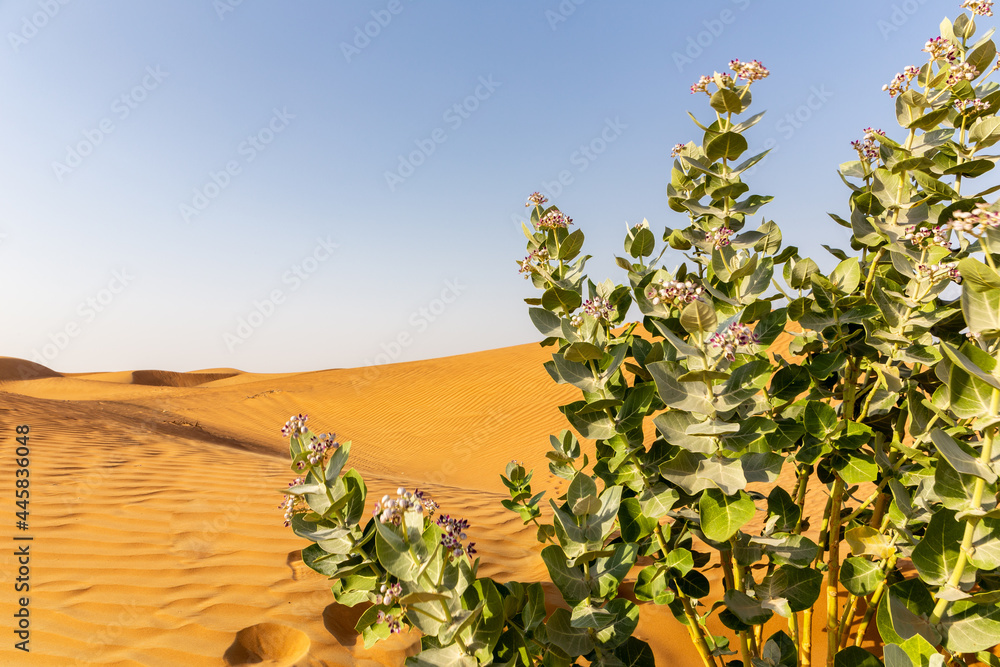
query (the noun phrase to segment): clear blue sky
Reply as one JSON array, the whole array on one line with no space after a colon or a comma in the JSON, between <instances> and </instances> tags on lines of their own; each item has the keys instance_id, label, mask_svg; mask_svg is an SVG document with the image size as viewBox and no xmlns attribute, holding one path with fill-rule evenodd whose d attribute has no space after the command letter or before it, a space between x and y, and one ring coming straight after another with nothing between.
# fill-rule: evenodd
<instances>
[{"instance_id":1,"label":"clear blue sky","mask_svg":"<svg viewBox=\"0 0 1000 667\"><path fill-rule=\"evenodd\" d=\"M252 371L298 371L435 357L539 340L521 298L534 295L513 264L525 254L517 219L527 194L569 176L555 201L587 234L592 278L625 280L614 264L626 226L648 218L655 230L684 222L665 203L672 145L697 137L686 111L706 116L706 99L687 90L700 74L724 69L730 59L761 59L773 74L755 87L755 109L770 112L750 135L751 147L776 146L749 180L752 191L777 197L763 212L783 226L786 240L823 263L830 258L819 244L845 245L846 235L825 214L846 211L847 193L834 170L854 155L848 144L867 126L894 128L891 101L880 87L905 65L922 61L921 48L944 16L958 13L959 0L805 2L751 0L608 2L585 0L264 2L257 0L174 0L170 2L11 0L0 5L0 184L0 308L3 320L1 355L35 358L66 372L155 368L178 370L230 366Z\"/></svg>"}]
</instances>

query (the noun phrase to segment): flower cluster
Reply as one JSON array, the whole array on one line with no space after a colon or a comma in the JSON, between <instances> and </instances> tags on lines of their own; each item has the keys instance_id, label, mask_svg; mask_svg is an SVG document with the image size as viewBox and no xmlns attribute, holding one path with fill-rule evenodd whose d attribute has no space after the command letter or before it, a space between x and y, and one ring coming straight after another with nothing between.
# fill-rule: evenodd
<instances>
[{"instance_id":1,"label":"flower cluster","mask_svg":"<svg viewBox=\"0 0 1000 667\"><path fill-rule=\"evenodd\" d=\"M985 228L996 228L1000 227L1000 213L987 210L978 206L970 212L956 211L952 214L953 218L942 227L961 233L966 233L980 235L985 231ZM975 228L978 226L981 228L977 232Z\"/></svg>"},{"instance_id":2,"label":"flower cluster","mask_svg":"<svg viewBox=\"0 0 1000 667\"><path fill-rule=\"evenodd\" d=\"M970 10L973 15L989 16L993 16L992 5L994 4L992 0L965 0L961 6L961 8Z\"/></svg>"},{"instance_id":3,"label":"flower cluster","mask_svg":"<svg viewBox=\"0 0 1000 667\"><path fill-rule=\"evenodd\" d=\"M585 301L582 305L584 313L592 316L596 319L602 319L609 320L614 309L608 300L597 296L595 299ZM578 328L583 322L583 314L577 314L571 318L571 325Z\"/></svg>"},{"instance_id":4,"label":"flower cluster","mask_svg":"<svg viewBox=\"0 0 1000 667\"><path fill-rule=\"evenodd\" d=\"M645 295L648 300L654 305L659 305L660 303L677 305L690 303L696 300L704 292L704 288L689 280L684 282L673 280L663 283L655 283L648 286Z\"/></svg>"},{"instance_id":5,"label":"flower cluster","mask_svg":"<svg viewBox=\"0 0 1000 667\"><path fill-rule=\"evenodd\" d=\"M938 36L927 41L924 48L922 50L929 53L933 60L945 60L952 63L957 59L957 51L954 43L942 36Z\"/></svg>"},{"instance_id":6,"label":"flower cluster","mask_svg":"<svg viewBox=\"0 0 1000 667\"><path fill-rule=\"evenodd\" d=\"M919 73L920 67L910 65L905 67L903 73L897 73L890 83L883 85L882 90L889 92L890 97L895 97L896 95L909 90L911 82Z\"/></svg>"},{"instance_id":7,"label":"flower cluster","mask_svg":"<svg viewBox=\"0 0 1000 667\"><path fill-rule=\"evenodd\" d=\"M464 519L453 518L448 515L438 516L437 525L444 529L444 534L441 539L441 545L450 551L453 555L458 556L465 554L474 555L476 551L472 542L463 546L462 541L467 539L466 531L469 526L469 522Z\"/></svg>"},{"instance_id":8,"label":"flower cluster","mask_svg":"<svg viewBox=\"0 0 1000 667\"><path fill-rule=\"evenodd\" d=\"M671 157L676 157L682 154L685 148L685 144L677 143L673 148L671 152Z\"/></svg>"},{"instance_id":9,"label":"flower cluster","mask_svg":"<svg viewBox=\"0 0 1000 667\"><path fill-rule=\"evenodd\" d=\"M535 272L537 268L550 259L547 248L543 247L529 253L524 259L518 262L520 266L519 273L525 274L525 279L529 278L531 273Z\"/></svg>"},{"instance_id":10,"label":"flower cluster","mask_svg":"<svg viewBox=\"0 0 1000 667\"><path fill-rule=\"evenodd\" d=\"M322 461L325 454L329 449L336 449L341 446L335 439L337 434L327 433L314 438L308 447L310 452L306 459L311 465L315 465Z\"/></svg>"},{"instance_id":11,"label":"flower cluster","mask_svg":"<svg viewBox=\"0 0 1000 667\"><path fill-rule=\"evenodd\" d=\"M981 74L974 66L967 62L962 63L952 67L948 81L949 86L955 85L961 81L972 81Z\"/></svg>"},{"instance_id":12,"label":"flower cluster","mask_svg":"<svg viewBox=\"0 0 1000 667\"><path fill-rule=\"evenodd\" d=\"M706 75L702 75L697 82L690 87L690 89L692 94L702 92L708 93L708 85L713 81L712 77Z\"/></svg>"},{"instance_id":13,"label":"flower cluster","mask_svg":"<svg viewBox=\"0 0 1000 667\"><path fill-rule=\"evenodd\" d=\"M938 282L945 279L949 279L960 284L962 280L957 263L943 263L930 265L924 264L918 264L916 268L920 277L934 283Z\"/></svg>"},{"instance_id":14,"label":"flower cluster","mask_svg":"<svg viewBox=\"0 0 1000 667\"><path fill-rule=\"evenodd\" d=\"M380 593L376 594L376 604L386 606L391 606L398 601L402 594L402 589L401 584L397 583L391 585L383 584L380 589Z\"/></svg>"},{"instance_id":15,"label":"flower cluster","mask_svg":"<svg viewBox=\"0 0 1000 667\"><path fill-rule=\"evenodd\" d=\"M990 108L991 104L985 100L980 98L970 100L959 99L955 101L955 106L958 111L963 114L972 113L976 113L982 111L986 111Z\"/></svg>"},{"instance_id":16,"label":"flower cluster","mask_svg":"<svg viewBox=\"0 0 1000 667\"><path fill-rule=\"evenodd\" d=\"M726 227L720 227L719 229L712 231L706 233L705 240L713 244L715 248L720 249L730 244L730 237L734 234L733 230Z\"/></svg>"},{"instance_id":17,"label":"flower cluster","mask_svg":"<svg viewBox=\"0 0 1000 667\"><path fill-rule=\"evenodd\" d=\"M304 414L301 414L290 417L285 426L282 427L281 432L284 437L295 436L299 436L305 433L306 430L305 423L310 418Z\"/></svg>"},{"instance_id":18,"label":"flower cluster","mask_svg":"<svg viewBox=\"0 0 1000 667\"><path fill-rule=\"evenodd\" d=\"M729 64L731 69L735 72L738 77L751 82L763 79L769 76L770 72L760 61L756 60L748 62L742 62L738 60L732 60Z\"/></svg>"},{"instance_id":19,"label":"flower cluster","mask_svg":"<svg viewBox=\"0 0 1000 667\"><path fill-rule=\"evenodd\" d=\"M294 512L294 508L296 499L295 496L285 495L282 503L278 505L278 508L284 510L284 526L289 527ZM302 478L297 478L288 484L288 488L300 485L304 483Z\"/></svg>"},{"instance_id":20,"label":"flower cluster","mask_svg":"<svg viewBox=\"0 0 1000 667\"><path fill-rule=\"evenodd\" d=\"M561 212L557 210L552 210L541 218L535 225L537 229L548 229L565 228L572 223L572 219L566 216Z\"/></svg>"},{"instance_id":21,"label":"flower cluster","mask_svg":"<svg viewBox=\"0 0 1000 667\"><path fill-rule=\"evenodd\" d=\"M868 127L864 129L865 135L862 141L851 141L851 146L858 152L859 158L863 161L870 162L878 159L880 154L879 149L879 145L876 139L876 135L885 136L885 132Z\"/></svg>"},{"instance_id":22,"label":"flower cluster","mask_svg":"<svg viewBox=\"0 0 1000 667\"><path fill-rule=\"evenodd\" d=\"M922 228L918 229L912 226L906 228L902 239L910 241L914 246L925 247L932 245L936 245L950 249L952 248L948 232L951 230L945 225L939 225L932 228Z\"/></svg>"},{"instance_id":23,"label":"flower cluster","mask_svg":"<svg viewBox=\"0 0 1000 667\"><path fill-rule=\"evenodd\" d=\"M404 513L408 511L415 511L422 514L426 510L431 517L439 506L435 501L431 500L428 494L417 489L412 493L402 487L398 487L396 498L392 498L388 495L384 495L380 502L376 503L373 512L373 516L378 518L382 523L397 526L401 525Z\"/></svg>"},{"instance_id":24,"label":"flower cluster","mask_svg":"<svg viewBox=\"0 0 1000 667\"><path fill-rule=\"evenodd\" d=\"M388 627L391 634L399 634L402 630L401 621L401 617L397 617L392 614L387 614L383 611L379 611L376 619L378 623L384 623L388 624Z\"/></svg>"},{"instance_id":25,"label":"flower cluster","mask_svg":"<svg viewBox=\"0 0 1000 667\"><path fill-rule=\"evenodd\" d=\"M530 207L534 205L543 205L549 200L539 192L536 191L529 196L525 207Z\"/></svg>"},{"instance_id":26,"label":"flower cluster","mask_svg":"<svg viewBox=\"0 0 1000 667\"><path fill-rule=\"evenodd\" d=\"M714 334L708 339L708 343L716 348L721 348L726 359L730 361L734 361L737 347L743 347L759 342L759 337L746 325L738 322L734 322L723 332Z\"/></svg>"}]
</instances>

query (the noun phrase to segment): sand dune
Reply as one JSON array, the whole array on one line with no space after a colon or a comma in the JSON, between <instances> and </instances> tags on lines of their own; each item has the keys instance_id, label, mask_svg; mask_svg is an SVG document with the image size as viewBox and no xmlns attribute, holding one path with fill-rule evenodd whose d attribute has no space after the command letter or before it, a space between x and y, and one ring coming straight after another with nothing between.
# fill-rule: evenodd
<instances>
[{"instance_id":1,"label":"sand dune","mask_svg":"<svg viewBox=\"0 0 1000 667\"><path fill-rule=\"evenodd\" d=\"M352 629L358 612L334 605L325 578L304 567L298 550L307 545L282 526L279 492L292 477L279 429L291 413L310 413L310 425L353 441L352 464L365 475L373 499L400 485L428 489L447 512L468 517L483 560L482 573L502 579L548 580L533 532L498 504L506 494L498 475L514 457L535 470L537 483L559 495L566 485L547 471L548 436L566 426L556 406L578 398L575 388L555 385L541 366L553 351L531 344L448 358L369 368L267 375L220 368L188 373L149 371L63 375L34 363L0 358L0 414L7 429L18 423L31 425L32 640L30 662L7 642L0 646L0 664L153 666L251 664L290 665L397 665L416 650L416 636L399 636L366 652ZM666 610L644 607L638 634L653 644L659 665L699 665L683 629ZM17 567L9 549L0 559L7 582ZM9 595L0 597L0 614L10 618L15 600ZM811 510L821 512L826 496L819 492L810 497ZM10 475L0 483L10 498Z\"/></svg>"}]
</instances>

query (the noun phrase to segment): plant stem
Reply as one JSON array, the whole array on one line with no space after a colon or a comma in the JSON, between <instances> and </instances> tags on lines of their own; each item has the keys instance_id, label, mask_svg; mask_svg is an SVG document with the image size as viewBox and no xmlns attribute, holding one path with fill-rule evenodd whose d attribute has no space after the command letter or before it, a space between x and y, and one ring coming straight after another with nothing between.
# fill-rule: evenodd
<instances>
[{"instance_id":1,"label":"plant stem","mask_svg":"<svg viewBox=\"0 0 1000 667\"><path fill-rule=\"evenodd\" d=\"M678 590L678 598L681 600L685 616L688 622L688 630L692 640L702 660L705 667L719 667L704 637L703 630L698 622L689 598L685 594Z\"/></svg>"},{"instance_id":2,"label":"plant stem","mask_svg":"<svg viewBox=\"0 0 1000 667\"><path fill-rule=\"evenodd\" d=\"M868 625L876 612L882 596L887 588L887 579L884 578L878 585L870 598L866 599L867 608L863 619L858 628L855 638L854 645L860 647L863 641ZM897 553L893 552L886 561L883 567L883 573L887 576L888 572L894 568L897 558Z\"/></svg>"},{"instance_id":3,"label":"plant stem","mask_svg":"<svg viewBox=\"0 0 1000 667\"><path fill-rule=\"evenodd\" d=\"M864 289L864 294L866 301L870 301L872 297L872 292L874 275L879 262L887 249L883 245L878 251L872 260L867 277L866 278Z\"/></svg>"},{"instance_id":4,"label":"plant stem","mask_svg":"<svg viewBox=\"0 0 1000 667\"><path fill-rule=\"evenodd\" d=\"M800 652L800 663L801 667L811 667L812 663L812 633L813 607L809 607L803 611L803 625L801 637Z\"/></svg>"},{"instance_id":5,"label":"plant stem","mask_svg":"<svg viewBox=\"0 0 1000 667\"><path fill-rule=\"evenodd\" d=\"M833 667L838 645L838 608L840 553L839 548L841 523L840 516L844 490L844 483L839 474L835 474L835 481L831 497L828 530L827 613L828 650L827 663L828 667Z\"/></svg>"},{"instance_id":6,"label":"plant stem","mask_svg":"<svg viewBox=\"0 0 1000 667\"><path fill-rule=\"evenodd\" d=\"M950 578L944 588L957 588L963 576L969 552L971 551L974 532L980 518L974 516L967 519L958 557ZM990 465L992 458L993 443L997 431L996 427L988 427L980 459L986 466ZM985 480L976 476L971 507L981 509L985 486ZM930 618L931 625L939 623L950 602L945 599L938 599ZM1000 390L993 388L989 411L990 416L995 415L1000 405Z\"/></svg>"}]
</instances>

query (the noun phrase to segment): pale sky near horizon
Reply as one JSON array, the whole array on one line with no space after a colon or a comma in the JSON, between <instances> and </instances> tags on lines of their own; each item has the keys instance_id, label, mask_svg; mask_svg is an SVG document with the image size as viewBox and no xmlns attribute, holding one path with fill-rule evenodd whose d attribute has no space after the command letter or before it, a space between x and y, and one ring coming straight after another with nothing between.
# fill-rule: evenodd
<instances>
[{"instance_id":1,"label":"pale sky near horizon","mask_svg":"<svg viewBox=\"0 0 1000 667\"><path fill-rule=\"evenodd\" d=\"M614 264L627 226L648 219L655 232L684 222L665 202L674 145L698 136L686 112L709 116L707 98L689 94L690 83L735 59L761 59L772 75L754 87L754 110L769 113L748 135L752 149L774 148L748 180L752 192L776 196L762 214L783 226L785 242L829 266L823 243L845 247L847 235L825 213L846 213L848 192L835 173L838 164L856 157L849 144L869 125L900 134L884 84L906 65L923 62L922 46L960 6L959 0L620 2L593 0L511 0L501 3L412 0L277 3L248 0L86 3L79 0L11 0L0 5L0 75L5 91L0 102L0 307L4 321L0 356L28 357L62 372L231 367L260 372L301 371L430 358L539 340L522 299L535 294L514 265L526 253L518 223L527 193L541 189L587 233L591 278L627 281Z\"/></svg>"}]
</instances>

